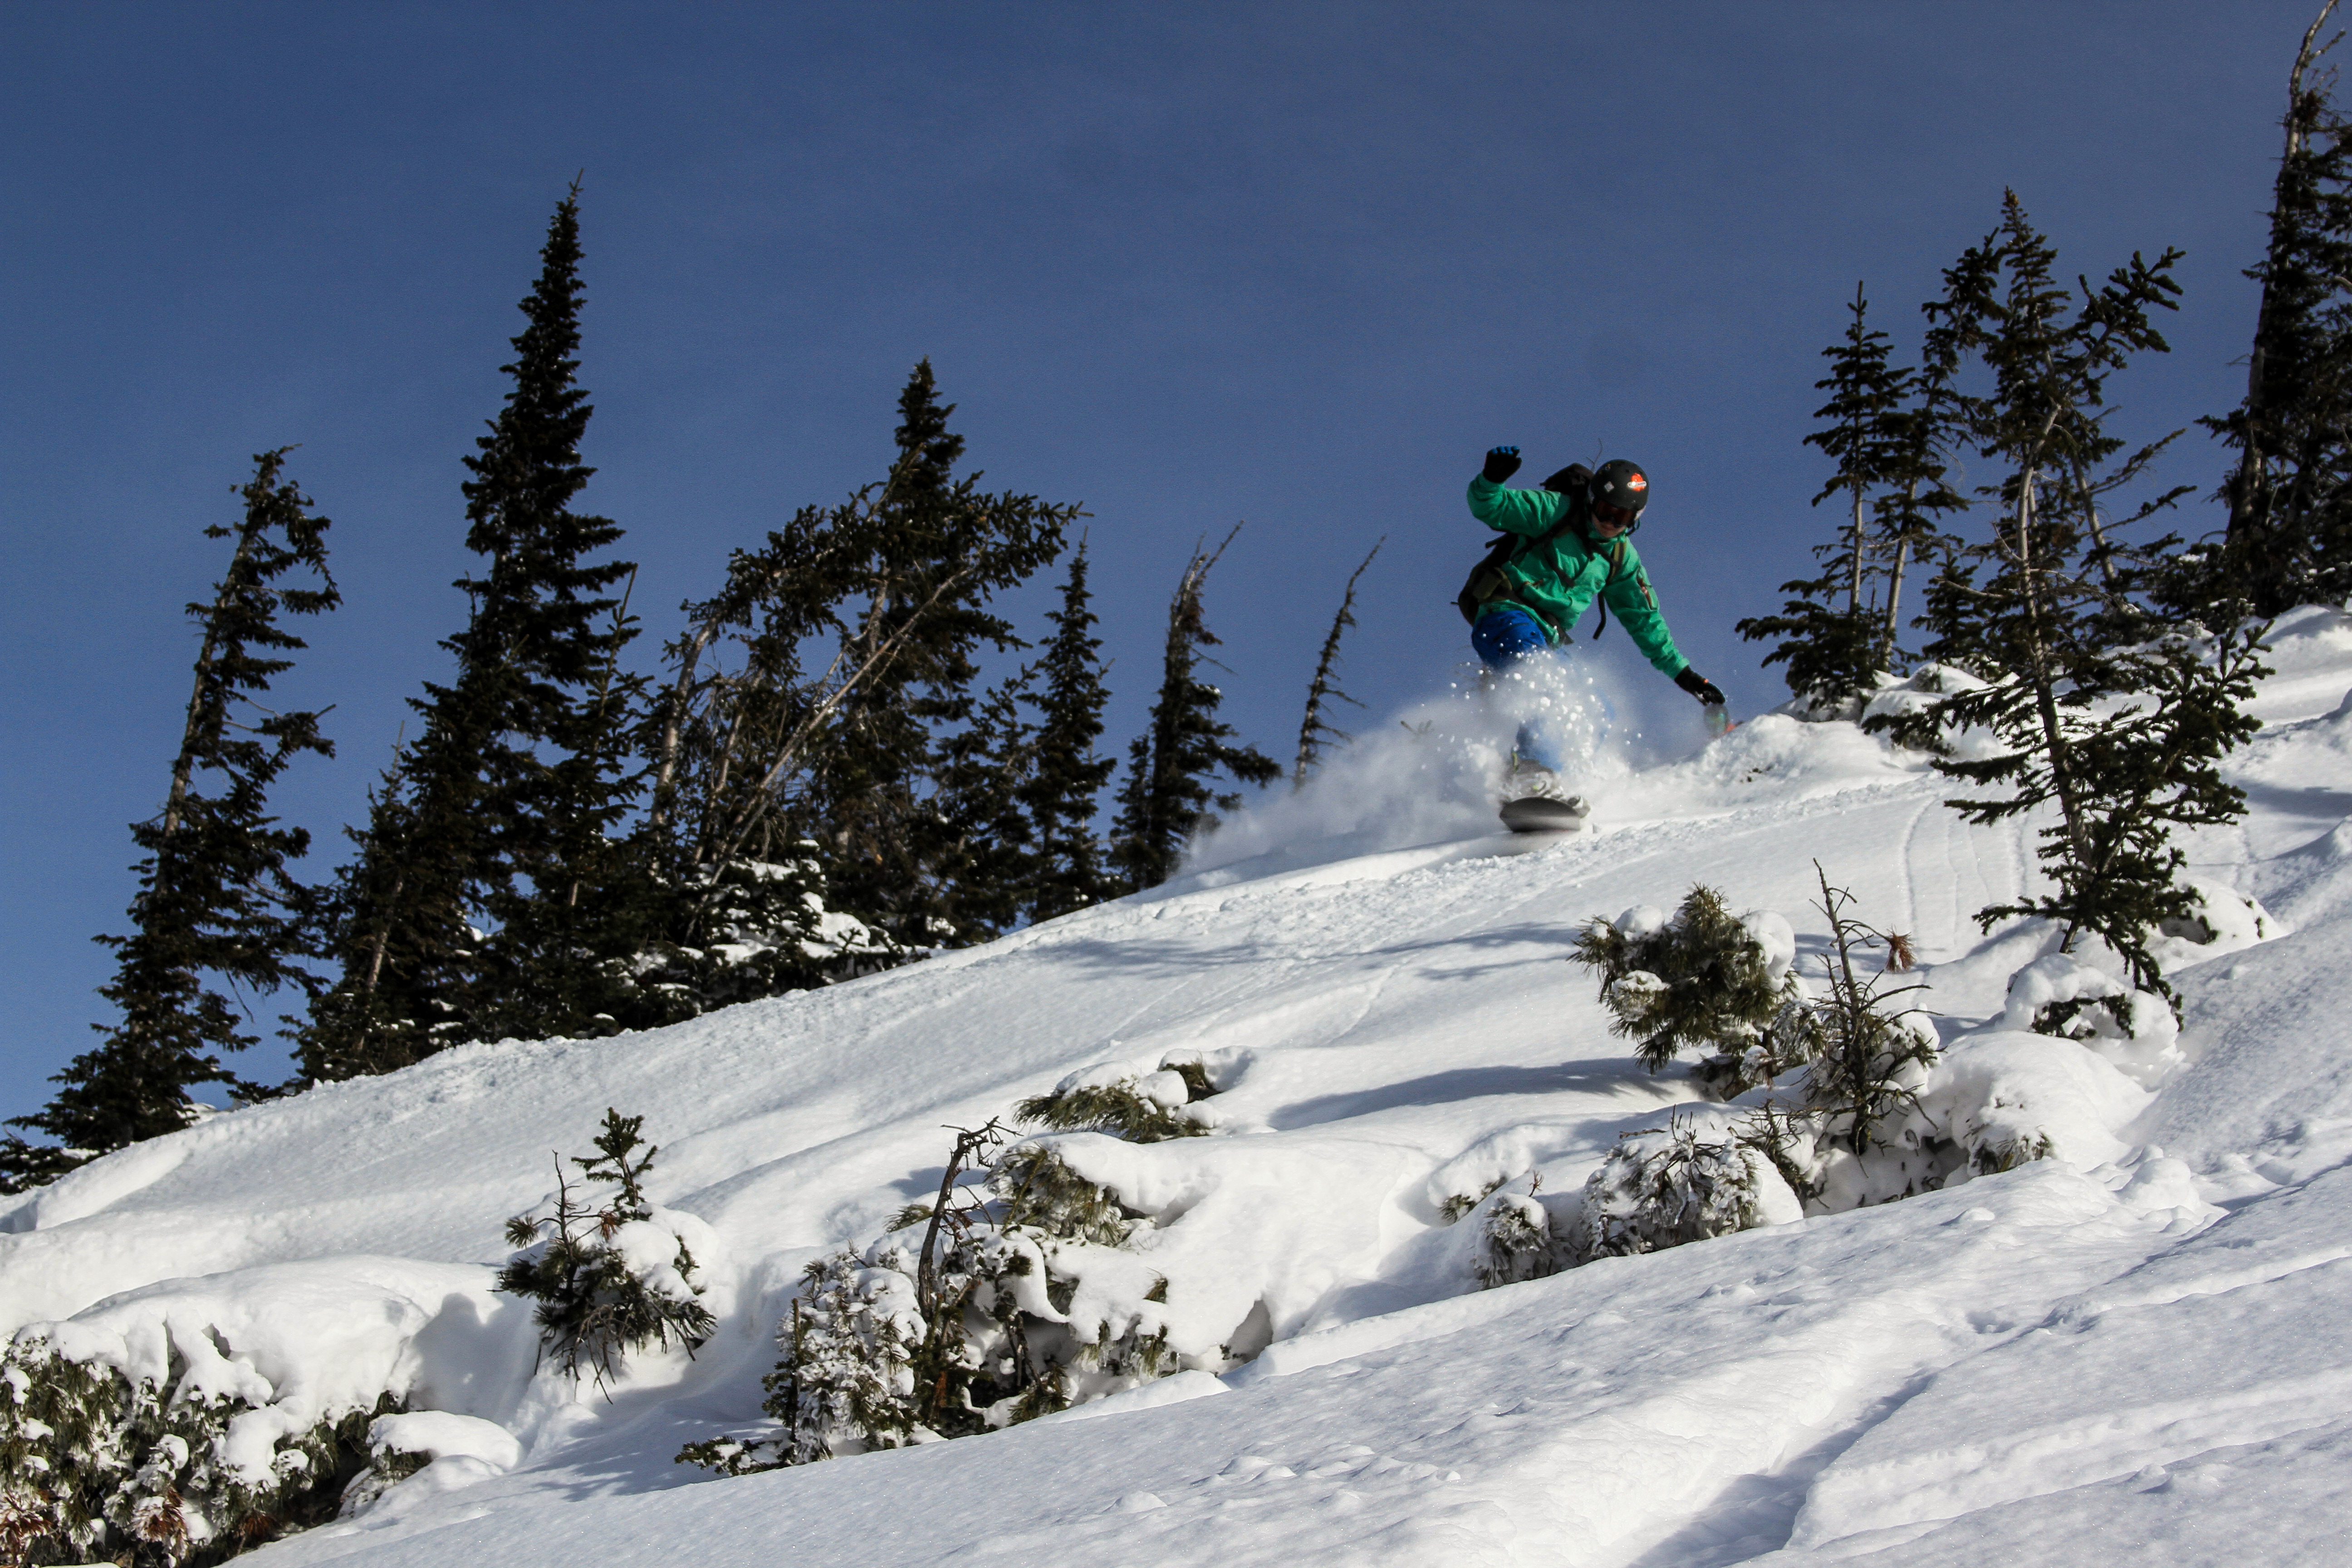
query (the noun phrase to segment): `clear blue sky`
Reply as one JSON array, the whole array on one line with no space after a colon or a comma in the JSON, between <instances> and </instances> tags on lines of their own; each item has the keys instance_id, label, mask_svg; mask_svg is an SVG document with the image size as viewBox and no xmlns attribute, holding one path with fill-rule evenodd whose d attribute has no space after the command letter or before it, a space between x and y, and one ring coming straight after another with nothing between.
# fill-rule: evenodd
<instances>
[{"instance_id":1,"label":"clear blue sky","mask_svg":"<svg viewBox=\"0 0 2352 1568\"><path fill-rule=\"evenodd\" d=\"M1347 684L1378 710L1442 684L1465 639L1449 598L1482 542L1460 493L1487 444L1517 441L1536 475L1602 448L1645 463L1656 497L1640 541L1682 647L1748 712L1785 695L1729 625L1769 609L1831 520L1809 508L1822 465L1805 447L1818 362L1859 279L1906 347L1939 268L1989 227L2010 184L2074 268L2100 275L2137 248L2188 250L2173 355L2117 383L2125 434L2158 435L2234 400L2288 61L2315 4L1290 4L372 5L51 4L1 8L0 517L7 551L0 1116L35 1108L87 1033L132 884L127 823L158 807L194 645L180 609L221 567L204 525L226 520L253 452L298 442L291 470L329 516L345 601L281 692L291 705L332 704L338 762L299 765L279 799L331 852L464 605L460 458L503 392L499 374L551 207L583 170L592 506L627 527L653 652L681 599L710 591L730 546L879 473L907 369L927 354L990 481L1088 506L1115 689L1114 743L1139 727L1166 592L1196 536L1249 520L1210 593L1233 719L1282 754L1340 583L1376 536ZM2192 435L2173 469L2203 486L2221 460Z\"/></svg>"}]
</instances>

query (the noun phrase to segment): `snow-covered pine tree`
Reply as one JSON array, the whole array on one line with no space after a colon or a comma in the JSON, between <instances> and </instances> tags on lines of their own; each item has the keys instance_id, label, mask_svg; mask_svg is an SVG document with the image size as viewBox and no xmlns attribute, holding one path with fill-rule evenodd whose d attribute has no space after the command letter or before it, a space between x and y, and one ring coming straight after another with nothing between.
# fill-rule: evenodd
<instances>
[{"instance_id":1,"label":"snow-covered pine tree","mask_svg":"<svg viewBox=\"0 0 2352 1568\"><path fill-rule=\"evenodd\" d=\"M1910 418L1916 373L1892 363L1888 334L1869 325L1864 287L1858 284L1846 332L1824 352L1832 371L1815 385L1831 395L1814 416L1826 423L1803 438L1834 460L1837 468L1811 504L1843 495L1845 512L1834 540L1815 549L1825 568L1820 576L1780 584L1790 598L1778 616L1743 619L1734 629L1749 640L1778 639L1764 664L1785 663L1790 692L1817 712L1851 718L1875 686L1882 668L1883 620L1874 595L1865 600L1865 579L1883 570L1874 560L1881 545L1868 521L1878 496L1901 480L1899 460L1915 432Z\"/></svg>"},{"instance_id":2,"label":"snow-covered pine tree","mask_svg":"<svg viewBox=\"0 0 2352 1568\"><path fill-rule=\"evenodd\" d=\"M1345 631L1357 625L1353 614L1357 584L1386 540L1381 537L1347 581L1343 599L1323 645L1310 686L1292 773L1293 792L1302 789L1309 774L1319 765L1323 752L1332 740L1346 742L1353 737L1329 721L1329 707L1336 702L1360 707L1363 705L1339 689L1337 683L1340 645Z\"/></svg>"},{"instance_id":3,"label":"snow-covered pine tree","mask_svg":"<svg viewBox=\"0 0 2352 1568\"><path fill-rule=\"evenodd\" d=\"M2054 253L2010 193L1999 227L1947 274L1952 288L1934 310L1956 344L1990 372L1990 391L1958 399L1971 445L2000 476L1979 491L2000 507L1991 537L1964 551L1929 590L1929 658L1959 665L1986 680L1935 705L1934 721L1988 730L2003 748L1990 755L1937 758L1937 768L1972 785L2006 786L2007 794L1952 801L1973 822L1994 822L2049 806L2056 820L2041 833L2042 860L2055 890L1978 912L1986 926L2016 913L2043 914L2063 925L2065 950L2090 935L2121 954L2139 989L2169 994L2145 941L2147 930L2189 912L2171 827L2229 823L2242 810L2242 795L2220 777L2220 761L2258 726L2242 710L2259 673L2257 631L2237 628L2206 640L2148 610L2134 595L2153 547L2134 547L2121 531L2172 503L2181 489L2154 497L2121 521L2107 515L2102 499L2137 481L2173 436L2131 452L2105 428L2106 380L2139 353L2167 351L2150 312L2172 307L2171 250L2151 265L2137 256L2076 302L2053 276Z\"/></svg>"},{"instance_id":4,"label":"snow-covered pine tree","mask_svg":"<svg viewBox=\"0 0 2352 1568\"><path fill-rule=\"evenodd\" d=\"M1717 889L1697 884L1670 919L1648 907L1630 910L1614 921L1595 918L1581 928L1570 956L1601 976L1601 998L1612 1015L1612 1033L1638 1041L1639 1056L1653 1073L1660 1070L1685 1046L1709 1047L1735 1061L1772 1042L1772 1028L1800 994L1789 963L1794 951L1769 952L1749 922L1733 915ZM1802 1059L1792 1047L1769 1051L1774 1065Z\"/></svg>"},{"instance_id":5,"label":"snow-covered pine tree","mask_svg":"<svg viewBox=\"0 0 2352 1568\"><path fill-rule=\"evenodd\" d=\"M2336 0L2327 0L2304 37L2289 75L2283 151L2275 180L2264 258L2245 273L2262 287L2242 401L2230 414L2200 421L2239 454L2221 489L2229 515L2220 543L2189 552L2163 595L2171 605L2217 630L2245 616L2266 619L2304 602L2339 602L2352 592L2352 128L2334 102L2335 71L2318 68L2329 46L2319 38Z\"/></svg>"},{"instance_id":6,"label":"snow-covered pine tree","mask_svg":"<svg viewBox=\"0 0 2352 1568\"><path fill-rule=\"evenodd\" d=\"M574 1156L583 1182L605 1190L575 1200L559 1161L555 1212L546 1216L517 1216L508 1222L507 1241L518 1250L498 1275L496 1289L535 1300L543 1353L567 1376L592 1375L601 1387L612 1379L628 1352L677 1342L690 1353L712 1333L716 1320L701 1301L696 1263L676 1215L659 1216L642 1190L657 1151L638 1137L644 1117L625 1117L609 1108L594 1156Z\"/></svg>"},{"instance_id":7,"label":"snow-covered pine tree","mask_svg":"<svg viewBox=\"0 0 2352 1568\"><path fill-rule=\"evenodd\" d=\"M54 1080L64 1087L41 1112L11 1121L58 1141L52 1149L11 1135L0 1148L0 1191L50 1179L89 1158L187 1125L191 1086L236 1081L216 1055L253 1045L242 997L312 984L299 960L309 952L310 893L293 879L289 865L308 852L309 834L269 815L268 791L298 753L333 754L314 710L275 711L261 701L305 643L280 625L280 615L320 615L340 603L327 563L326 521L283 472L286 448L257 455L238 524L207 527L206 537L235 539L229 563L209 600L187 605L201 632L192 695L161 813L131 829L142 858L128 936L99 938L118 953L117 973L100 992L121 1014L99 1047L76 1058Z\"/></svg>"},{"instance_id":8,"label":"snow-covered pine tree","mask_svg":"<svg viewBox=\"0 0 2352 1568\"><path fill-rule=\"evenodd\" d=\"M1202 648L1219 642L1205 623L1202 595L1206 576L1239 531L1238 523L1214 552L1196 544L1171 601L1160 686L1146 733L1133 742L1114 834L1113 862L1124 872L1130 890L1157 886L1172 874L1188 837L1216 821L1213 810L1234 808L1242 799L1238 792L1218 794L1212 780L1220 770L1240 783L1263 785L1281 776L1280 765L1253 747L1233 744L1234 729L1216 718L1222 691L1198 676Z\"/></svg>"},{"instance_id":9,"label":"snow-covered pine tree","mask_svg":"<svg viewBox=\"0 0 2352 1568\"><path fill-rule=\"evenodd\" d=\"M391 1069L463 1038L593 1031L604 1009L589 977L604 973L615 993L636 906L635 868L604 840L636 788L626 751L612 744L616 658L635 631L610 592L633 574L629 562L590 559L622 537L617 524L572 509L591 474L579 452L593 409L577 384L581 253L576 184L554 211L509 374L513 386L467 463L467 547L485 559L479 574L459 581L472 605L466 627L443 643L457 667L450 685L426 684L417 740L402 750L334 889L332 946L342 974L302 1033L304 1075L330 1079Z\"/></svg>"},{"instance_id":10,"label":"snow-covered pine tree","mask_svg":"<svg viewBox=\"0 0 2352 1568\"><path fill-rule=\"evenodd\" d=\"M1083 536L1071 560L1060 610L1048 615L1055 631L1037 666L1044 686L1034 701L1039 714L1032 768L1016 793L1029 816L1037 858L1025 911L1034 923L1097 902L1114 890L1103 865L1103 849L1093 826L1102 789L1116 766L1116 759L1097 754L1108 695L1087 584L1087 544Z\"/></svg>"},{"instance_id":11,"label":"snow-covered pine tree","mask_svg":"<svg viewBox=\"0 0 2352 1568\"><path fill-rule=\"evenodd\" d=\"M1055 1131L1099 1131L1137 1143L1205 1134L1215 1121L1201 1104L1217 1092L1205 1068L1198 1060L1171 1060L1152 1074L1090 1069L1068 1076L1050 1092L1021 1101L1014 1111L1020 1121Z\"/></svg>"},{"instance_id":12,"label":"snow-covered pine tree","mask_svg":"<svg viewBox=\"0 0 2352 1568\"><path fill-rule=\"evenodd\" d=\"M1587 1181L1581 1204L1566 1241L1570 1262L1580 1264L1604 1257L1639 1255L1751 1228L1771 1222L1770 1184L1773 1175L1764 1154L1736 1138L1705 1137L1688 1117L1670 1115L1667 1127L1624 1135Z\"/></svg>"}]
</instances>

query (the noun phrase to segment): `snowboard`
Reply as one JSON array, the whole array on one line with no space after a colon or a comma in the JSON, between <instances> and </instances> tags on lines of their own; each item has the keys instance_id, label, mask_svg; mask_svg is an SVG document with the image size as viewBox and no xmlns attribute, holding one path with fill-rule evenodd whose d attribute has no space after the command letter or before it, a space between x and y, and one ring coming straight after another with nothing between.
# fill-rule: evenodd
<instances>
[{"instance_id":1,"label":"snowboard","mask_svg":"<svg viewBox=\"0 0 2352 1568\"><path fill-rule=\"evenodd\" d=\"M1580 830L1591 809L1581 799L1559 800L1546 796L1529 796L1503 803L1498 815L1504 826L1516 833L1570 832Z\"/></svg>"}]
</instances>

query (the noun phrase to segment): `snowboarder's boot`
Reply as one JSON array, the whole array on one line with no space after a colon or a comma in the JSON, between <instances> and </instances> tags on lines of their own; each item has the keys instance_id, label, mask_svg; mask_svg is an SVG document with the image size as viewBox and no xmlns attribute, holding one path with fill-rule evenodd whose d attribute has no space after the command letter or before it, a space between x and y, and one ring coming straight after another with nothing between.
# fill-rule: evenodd
<instances>
[{"instance_id":1,"label":"snowboarder's boot","mask_svg":"<svg viewBox=\"0 0 2352 1568\"><path fill-rule=\"evenodd\" d=\"M1569 791L1557 773L1525 758L1516 758L1502 785L1502 802L1499 815L1504 825L1515 832L1574 831L1581 827L1591 809L1585 800Z\"/></svg>"}]
</instances>

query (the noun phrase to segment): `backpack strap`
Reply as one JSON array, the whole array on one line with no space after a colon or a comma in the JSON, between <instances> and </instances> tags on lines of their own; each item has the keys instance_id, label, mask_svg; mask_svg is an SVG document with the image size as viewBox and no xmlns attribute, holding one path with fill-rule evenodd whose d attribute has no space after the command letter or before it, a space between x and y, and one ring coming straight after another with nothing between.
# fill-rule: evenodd
<instances>
[{"instance_id":1,"label":"backpack strap","mask_svg":"<svg viewBox=\"0 0 2352 1568\"><path fill-rule=\"evenodd\" d=\"M1475 624L1484 605L1503 594L1509 583L1503 569L1530 549L1549 544L1574 528L1577 520L1573 505L1559 523L1540 536L1526 536L1502 531L1470 575L1455 602L1465 621Z\"/></svg>"},{"instance_id":2,"label":"backpack strap","mask_svg":"<svg viewBox=\"0 0 2352 1568\"><path fill-rule=\"evenodd\" d=\"M1610 562L1610 569L1601 592L1595 598L1599 607L1599 615L1592 640L1598 640L1608 623L1608 603L1605 595L1623 565L1626 540L1621 535L1617 540L1612 541L1605 552L1605 558Z\"/></svg>"}]
</instances>

